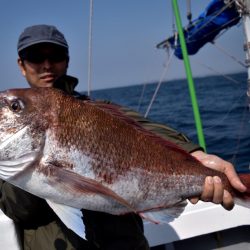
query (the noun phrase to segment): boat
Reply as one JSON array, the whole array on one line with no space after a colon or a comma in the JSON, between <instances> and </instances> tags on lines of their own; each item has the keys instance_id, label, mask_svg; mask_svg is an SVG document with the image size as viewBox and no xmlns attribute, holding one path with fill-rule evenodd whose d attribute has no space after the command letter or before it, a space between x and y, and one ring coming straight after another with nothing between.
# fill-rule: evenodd
<instances>
[{"instance_id":1,"label":"boat","mask_svg":"<svg viewBox=\"0 0 250 250\"><path fill-rule=\"evenodd\" d=\"M244 207L237 204L232 211L227 211L220 206L210 203L200 201L195 205L189 203L182 214L177 218L168 224L157 225L144 221L145 234L152 249L164 249L175 250L189 249L196 250L194 249L204 250L208 249L243 250L250 250L250 236L249 232L250 226L250 209ZM21 249L17 235L15 226L12 220L5 216L0 209L0 226L1 230L0 239L2 249L6 249L17 250ZM248 42L250 40L250 36L247 31L249 26L249 15L243 16L247 39ZM250 11L250 1L248 0L237 1L249 6ZM249 52L249 47L247 47L248 53L246 53L248 60ZM159 47L161 46L165 46L164 43L160 43ZM250 95L250 80L248 94ZM248 76L250 76L250 71L248 67Z\"/></svg>"},{"instance_id":2,"label":"boat","mask_svg":"<svg viewBox=\"0 0 250 250\"><path fill-rule=\"evenodd\" d=\"M0 227L1 233L0 235L1 249L10 250L22 250L21 245L19 241L18 235L16 229L16 227L13 221L3 213L1 209L0 210Z\"/></svg>"},{"instance_id":3,"label":"boat","mask_svg":"<svg viewBox=\"0 0 250 250\"><path fill-rule=\"evenodd\" d=\"M250 228L250 209L236 204L232 211L228 211L221 207L221 206L200 201L195 205L189 203L182 214L178 218L166 225L157 225L146 222L144 223L145 233L151 247L156 250L164 249L179 250L209 250L213 249L238 250L250 250L250 236L249 232Z\"/></svg>"}]
</instances>

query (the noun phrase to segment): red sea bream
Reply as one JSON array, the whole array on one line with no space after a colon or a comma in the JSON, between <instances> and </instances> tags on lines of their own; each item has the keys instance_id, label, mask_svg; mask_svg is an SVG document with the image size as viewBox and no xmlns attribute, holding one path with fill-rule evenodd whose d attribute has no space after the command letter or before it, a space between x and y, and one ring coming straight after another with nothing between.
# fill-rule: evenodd
<instances>
[{"instance_id":1,"label":"red sea bream","mask_svg":"<svg viewBox=\"0 0 250 250\"><path fill-rule=\"evenodd\" d=\"M81 216L80 208L120 215L132 212L138 213L147 219L147 211L161 212L167 208L177 208L180 203L190 197L199 196L206 176L220 176L227 190L235 195L235 191L230 185L227 179L223 174L205 167L198 161L180 148L143 128L136 122L122 113L117 106L95 102L79 100L58 90L50 88L35 88L31 89L17 89L0 92L0 178L5 180L17 186L46 200L66 225L84 238L84 225L78 226L77 218ZM245 176L244 183L249 178Z\"/></svg>"}]
</instances>

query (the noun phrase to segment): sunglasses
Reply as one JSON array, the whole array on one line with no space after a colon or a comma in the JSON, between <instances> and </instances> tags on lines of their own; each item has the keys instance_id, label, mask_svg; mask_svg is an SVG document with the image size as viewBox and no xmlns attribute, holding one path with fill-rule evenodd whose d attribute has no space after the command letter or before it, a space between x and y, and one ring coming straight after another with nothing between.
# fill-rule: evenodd
<instances>
[{"instance_id":1,"label":"sunglasses","mask_svg":"<svg viewBox=\"0 0 250 250\"><path fill-rule=\"evenodd\" d=\"M37 51L28 51L22 55L20 55L21 59L22 60L26 60L29 62L37 64L43 63L46 59L47 60L53 63L58 63L64 61L68 59L68 55L64 52L66 51L54 51L50 53L44 53Z\"/></svg>"}]
</instances>

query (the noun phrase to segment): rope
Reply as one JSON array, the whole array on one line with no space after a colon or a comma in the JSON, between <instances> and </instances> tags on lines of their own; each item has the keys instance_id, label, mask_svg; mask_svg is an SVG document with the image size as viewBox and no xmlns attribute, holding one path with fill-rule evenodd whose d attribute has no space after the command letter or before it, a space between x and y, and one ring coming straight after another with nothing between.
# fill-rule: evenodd
<instances>
[{"instance_id":1,"label":"rope","mask_svg":"<svg viewBox=\"0 0 250 250\"><path fill-rule=\"evenodd\" d=\"M166 64L165 62L165 70L164 70L158 83L155 91L153 96L152 97L149 105L146 111L144 116L145 118L147 117L149 113L153 103L155 99L159 89L160 89L161 84L165 76L169 65L174 53L174 51L172 51L170 55L169 50L169 48L167 48L167 56L168 60ZM171 18L172 20L172 28L173 32L175 35L175 47L177 44L177 40L178 34L176 31L175 21L175 17L173 11L171 12L172 16ZM137 110L139 111L144 95L146 86L144 83L142 91L138 104Z\"/></svg>"},{"instance_id":2,"label":"rope","mask_svg":"<svg viewBox=\"0 0 250 250\"><path fill-rule=\"evenodd\" d=\"M92 81L92 29L93 11L93 1L95 0L90 0L90 5L89 22L89 29L88 52L88 96L90 96Z\"/></svg>"},{"instance_id":3,"label":"rope","mask_svg":"<svg viewBox=\"0 0 250 250\"><path fill-rule=\"evenodd\" d=\"M214 69L207 65L196 60L191 60L194 62L197 64L198 64L204 67L217 74L218 74L228 80L234 83L239 84L240 84L240 82L232 78L231 77L226 75L221 72Z\"/></svg>"},{"instance_id":4,"label":"rope","mask_svg":"<svg viewBox=\"0 0 250 250\"><path fill-rule=\"evenodd\" d=\"M153 102L154 102L161 85L166 74L169 67L169 65L173 57L174 53L174 52L173 50L167 62L164 70L158 83L154 93L152 97L149 105L144 116L146 118L148 115L152 106Z\"/></svg>"},{"instance_id":5,"label":"rope","mask_svg":"<svg viewBox=\"0 0 250 250\"><path fill-rule=\"evenodd\" d=\"M238 59L234 56L232 55L224 49L224 48L217 44L213 42L212 44L223 53L239 64L245 68L248 66L243 62Z\"/></svg>"},{"instance_id":6,"label":"rope","mask_svg":"<svg viewBox=\"0 0 250 250\"><path fill-rule=\"evenodd\" d=\"M142 88L141 96L140 96L137 108L138 113L140 110L141 104L144 97L144 95L147 83L143 84L143 90Z\"/></svg>"}]
</instances>

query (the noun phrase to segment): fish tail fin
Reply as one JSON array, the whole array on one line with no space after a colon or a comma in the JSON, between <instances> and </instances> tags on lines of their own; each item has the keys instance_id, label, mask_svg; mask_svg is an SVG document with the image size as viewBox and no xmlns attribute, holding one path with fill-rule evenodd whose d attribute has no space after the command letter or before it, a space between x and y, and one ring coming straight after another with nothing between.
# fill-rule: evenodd
<instances>
[{"instance_id":1,"label":"fish tail fin","mask_svg":"<svg viewBox=\"0 0 250 250\"><path fill-rule=\"evenodd\" d=\"M241 193L242 192L237 192L236 195L236 200L235 198L236 203L245 207L246 207L250 208L250 173L245 173L243 174L239 174L239 177L241 181L247 188L245 192Z\"/></svg>"}]
</instances>

